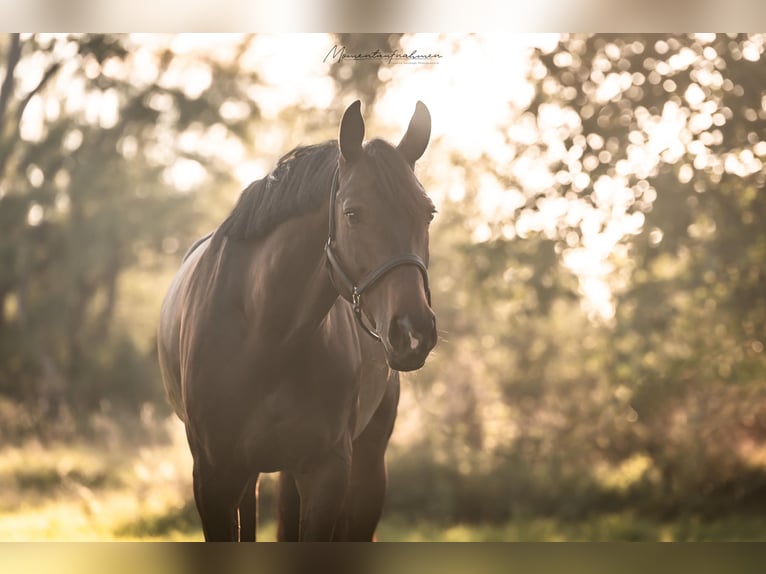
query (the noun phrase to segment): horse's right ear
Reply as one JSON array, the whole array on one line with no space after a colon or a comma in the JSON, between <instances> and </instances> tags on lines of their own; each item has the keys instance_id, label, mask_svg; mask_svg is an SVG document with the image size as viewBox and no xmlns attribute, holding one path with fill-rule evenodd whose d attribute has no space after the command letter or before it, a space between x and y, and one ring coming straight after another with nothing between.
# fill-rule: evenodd
<instances>
[{"instance_id":1,"label":"horse's right ear","mask_svg":"<svg viewBox=\"0 0 766 574\"><path fill-rule=\"evenodd\" d=\"M400 142L397 147L403 155L412 168L416 162L422 156L429 142L431 130L431 117L427 108L423 102L417 101L415 111L410 121L407 131Z\"/></svg>"},{"instance_id":2,"label":"horse's right ear","mask_svg":"<svg viewBox=\"0 0 766 574\"><path fill-rule=\"evenodd\" d=\"M362 146L365 130L364 122L360 111L361 105L360 101L356 99L346 110L341 121L339 132L339 145L341 154L344 160L348 162L353 162L361 156L362 152Z\"/></svg>"}]
</instances>

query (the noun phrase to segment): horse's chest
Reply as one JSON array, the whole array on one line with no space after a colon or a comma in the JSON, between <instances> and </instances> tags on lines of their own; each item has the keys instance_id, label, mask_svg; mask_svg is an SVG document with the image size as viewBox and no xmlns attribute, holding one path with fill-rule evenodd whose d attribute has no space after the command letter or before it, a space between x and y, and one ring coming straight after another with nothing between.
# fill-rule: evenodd
<instances>
[{"instance_id":1,"label":"horse's chest","mask_svg":"<svg viewBox=\"0 0 766 574\"><path fill-rule=\"evenodd\" d=\"M195 425L211 457L216 458L216 452L245 459L254 470L262 472L299 468L313 457L319 456L357 437L370 421L385 391L389 372L382 358L364 352L350 361L346 349L322 343L286 361L276 357L277 349L272 353L249 354L235 351L226 356L231 360L216 360L215 377L209 377L211 384L191 386L199 393L188 397Z\"/></svg>"},{"instance_id":2,"label":"horse's chest","mask_svg":"<svg viewBox=\"0 0 766 574\"><path fill-rule=\"evenodd\" d=\"M264 472L299 467L313 457L325 452L342 443L345 436L353 432L357 401L351 378L342 379L327 373L312 372L308 369L291 375L286 375L275 381L268 392L254 397L243 425L240 443L251 464Z\"/></svg>"}]
</instances>

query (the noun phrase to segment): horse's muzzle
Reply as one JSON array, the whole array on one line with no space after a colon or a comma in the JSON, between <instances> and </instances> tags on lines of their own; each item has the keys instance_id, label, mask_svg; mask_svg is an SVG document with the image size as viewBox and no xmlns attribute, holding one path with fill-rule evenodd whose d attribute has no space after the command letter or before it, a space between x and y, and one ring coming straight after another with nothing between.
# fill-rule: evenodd
<instances>
[{"instance_id":1,"label":"horse's muzzle","mask_svg":"<svg viewBox=\"0 0 766 574\"><path fill-rule=\"evenodd\" d=\"M388 334L387 358L390 368L400 371L411 371L421 368L430 352L434 348L437 339L435 318L431 312L424 325L415 326L408 316L396 317L391 321Z\"/></svg>"}]
</instances>

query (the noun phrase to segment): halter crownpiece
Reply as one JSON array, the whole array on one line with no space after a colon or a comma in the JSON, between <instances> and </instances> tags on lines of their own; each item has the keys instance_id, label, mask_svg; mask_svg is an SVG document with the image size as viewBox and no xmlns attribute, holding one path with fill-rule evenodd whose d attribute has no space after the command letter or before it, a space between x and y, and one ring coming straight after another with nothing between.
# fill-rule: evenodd
<instances>
[{"instance_id":1,"label":"halter crownpiece","mask_svg":"<svg viewBox=\"0 0 766 574\"><path fill-rule=\"evenodd\" d=\"M403 254L394 257L367 274L357 284L350 278L343 268L334 251L333 246L335 238L335 205L337 193L339 187L338 174L337 167L332 179L329 207L329 228L328 237L325 247L326 261L331 269L330 278L341 297L350 302L357 321L364 331L377 340L381 340L381 336L377 332L366 325L362 316L362 294L389 272L400 265L412 265L418 268L422 276L428 305L431 306L431 297L428 278L427 267L421 258L414 254Z\"/></svg>"}]
</instances>

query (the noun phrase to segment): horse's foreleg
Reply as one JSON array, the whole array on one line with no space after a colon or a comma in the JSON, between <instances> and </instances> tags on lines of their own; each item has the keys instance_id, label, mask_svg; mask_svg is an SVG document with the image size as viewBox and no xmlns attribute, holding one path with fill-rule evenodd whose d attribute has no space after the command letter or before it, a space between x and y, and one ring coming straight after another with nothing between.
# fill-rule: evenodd
<instances>
[{"instance_id":1,"label":"horse's foreleg","mask_svg":"<svg viewBox=\"0 0 766 574\"><path fill-rule=\"evenodd\" d=\"M343 506L349 482L351 463L351 441L349 436L344 444L320 459L300 473L296 473L296 481L300 499L300 541L328 541L332 540L335 527Z\"/></svg>"},{"instance_id":2,"label":"horse's foreleg","mask_svg":"<svg viewBox=\"0 0 766 574\"><path fill-rule=\"evenodd\" d=\"M385 462L385 453L393 429L399 397L398 378L390 382L387 392L372 419L360 436L353 442L353 450L351 478L343 514L333 539L341 541L374 541L375 531L381 516L387 485L387 476Z\"/></svg>"},{"instance_id":3,"label":"horse's foreleg","mask_svg":"<svg viewBox=\"0 0 766 574\"><path fill-rule=\"evenodd\" d=\"M247 483L238 507L239 521L239 540L243 542L252 542L256 541L257 526L258 518L258 497L257 493L258 485L258 474Z\"/></svg>"},{"instance_id":4,"label":"horse's foreleg","mask_svg":"<svg viewBox=\"0 0 766 574\"><path fill-rule=\"evenodd\" d=\"M247 476L237 472L228 472L217 469L195 457L193 475L195 500L202 523L205 541L239 541L239 528L237 516L237 507L243 490L243 486L247 481Z\"/></svg>"},{"instance_id":5,"label":"horse's foreleg","mask_svg":"<svg viewBox=\"0 0 766 574\"><path fill-rule=\"evenodd\" d=\"M355 451L352 466L351 478L344 510L334 536L334 540L341 541L373 541L376 528L381 516L387 485L387 477L385 463L385 451L360 451L355 443Z\"/></svg>"}]
</instances>

